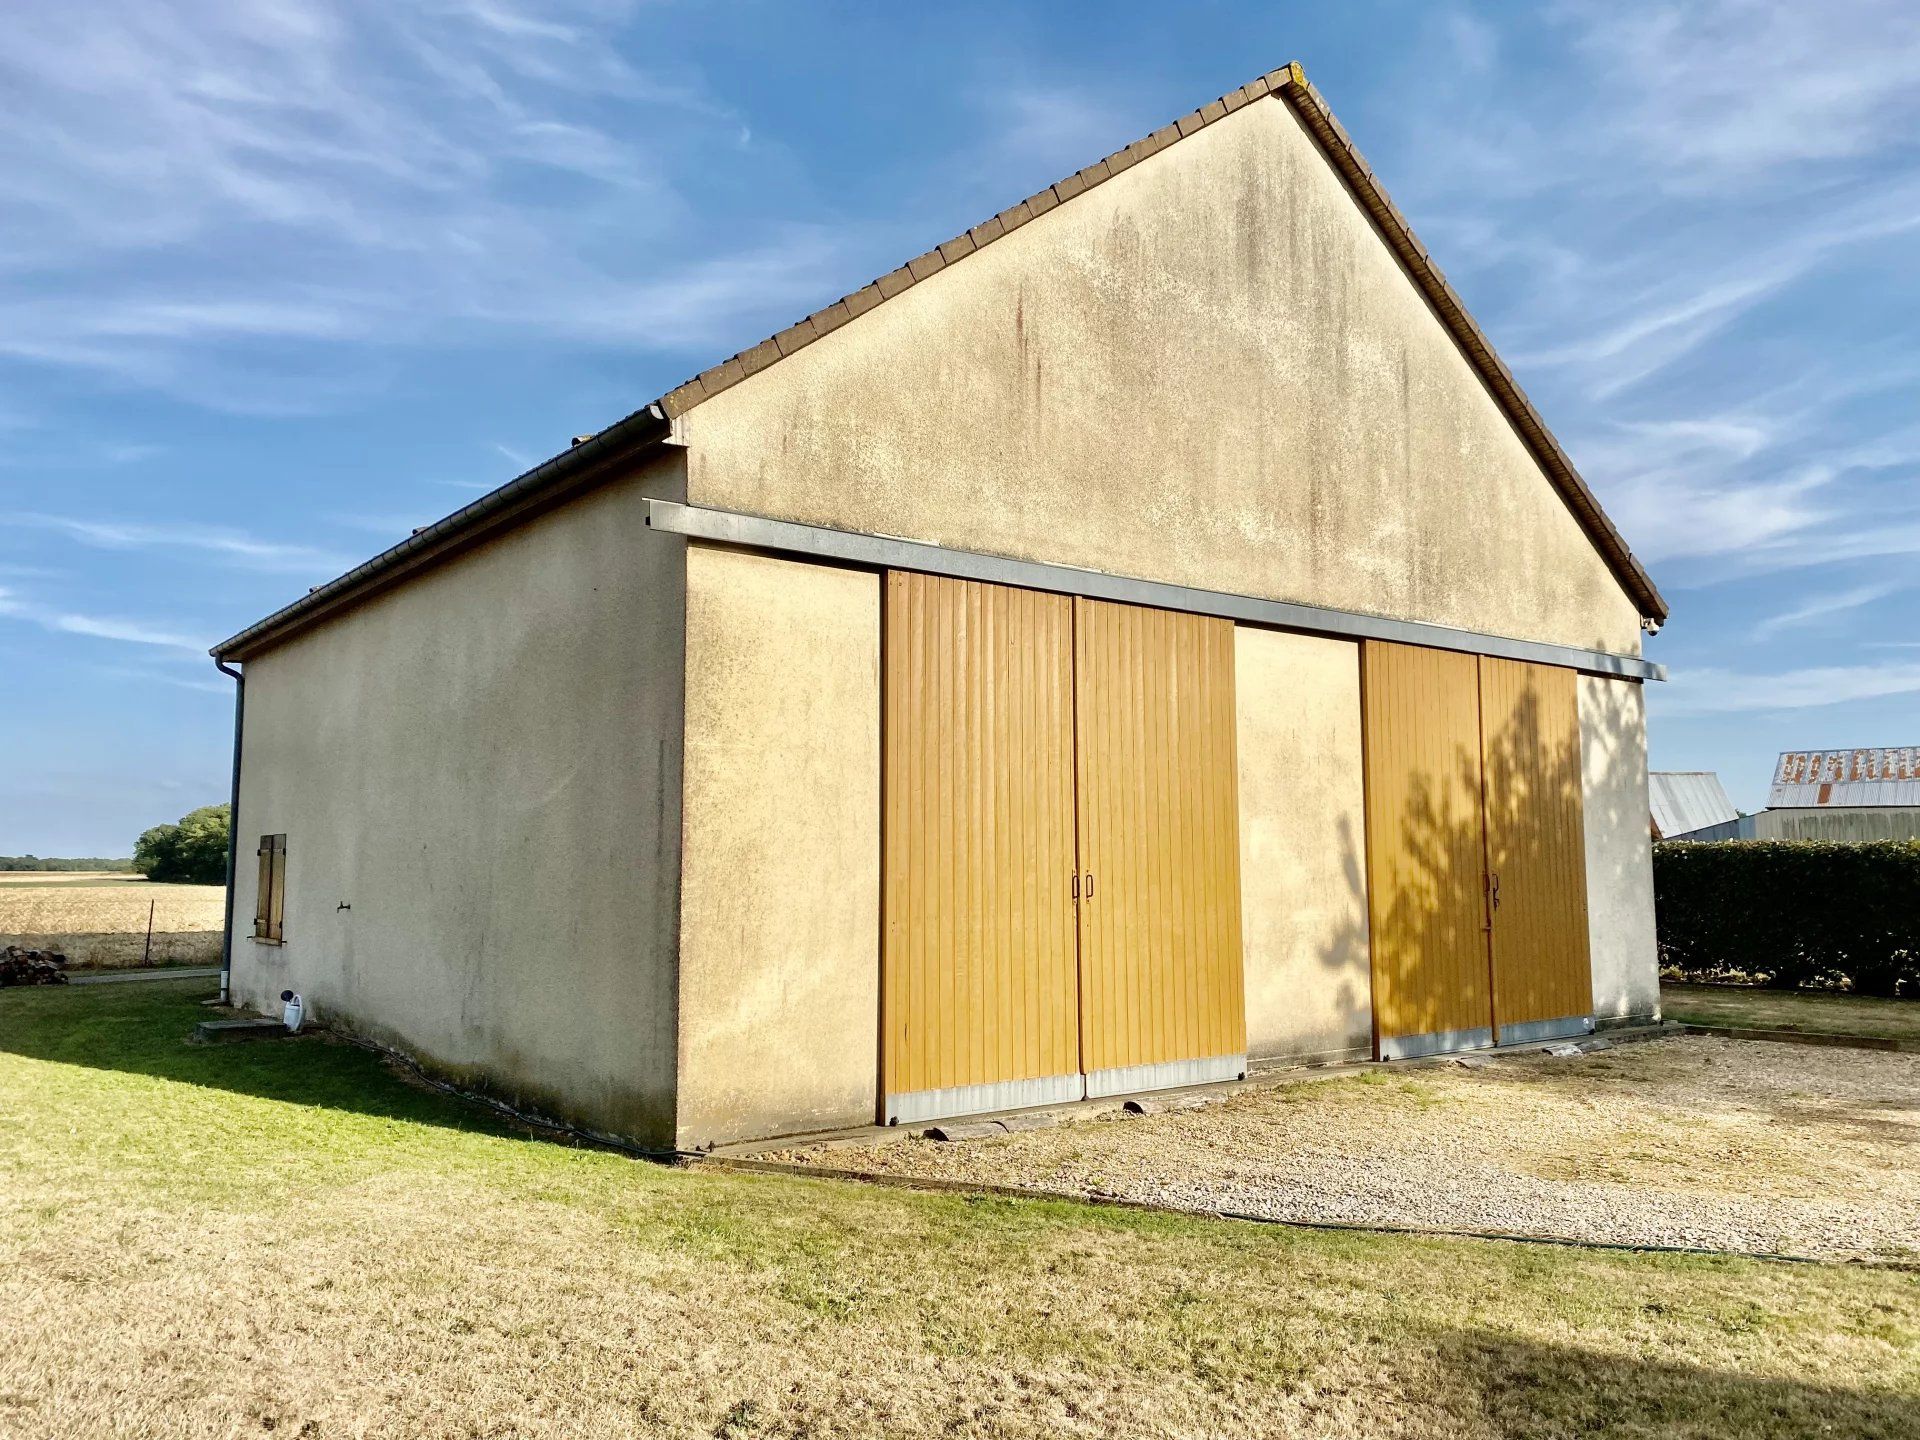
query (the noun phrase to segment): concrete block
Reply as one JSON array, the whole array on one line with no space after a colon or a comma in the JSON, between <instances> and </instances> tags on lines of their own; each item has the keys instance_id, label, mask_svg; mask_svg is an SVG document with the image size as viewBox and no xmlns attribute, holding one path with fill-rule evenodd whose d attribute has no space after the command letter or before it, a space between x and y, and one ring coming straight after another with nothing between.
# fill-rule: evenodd
<instances>
[{"instance_id":1,"label":"concrete block","mask_svg":"<svg viewBox=\"0 0 1920 1440\"><path fill-rule=\"evenodd\" d=\"M1131 1114L1146 1115L1196 1110L1213 1103L1221 1097L1205 1095L1177 1095L1165 1097L1143 1097L1127 1100L1123 1105L1123 1110Z\"/></svg>"},{"instance_id":2,"label":"concrete block","mask_svg":"<svg viewBox=\"0 0 1920 1440\"><path fill-rule=\"evenodd\" d=\"M975 1121L942 1124L929 1127L923 1132L926 1138L941 1142L952 1142L1003 1137L1007 1132L1000 1123L995 1121Z\"/></svg>"},{"instance_id":3,"label":"concrete block","mask_svg":"<svg viewBox=\"0 0 1920 1440\"><path fill-rule=\"evenodd\" d=\"M1008 1133L1016 1133L1051 1128L1060 1123L1060 1116L1053 1112L1032 1112L1001 1117L997 1123Z\"/></svg>"},{"instance_id":4,"label":"concrete block","mask_svg":"<svg viewBox=\"0 0 1920 1440\"><path fill-rule=\"evenodd\" d=\"M205 1043L230 1043L249 1040L282 1038L291 1033L281 1021L264 1018L201 1021L195 1025L195 1039Z\"/></svg>"}]
</instances>

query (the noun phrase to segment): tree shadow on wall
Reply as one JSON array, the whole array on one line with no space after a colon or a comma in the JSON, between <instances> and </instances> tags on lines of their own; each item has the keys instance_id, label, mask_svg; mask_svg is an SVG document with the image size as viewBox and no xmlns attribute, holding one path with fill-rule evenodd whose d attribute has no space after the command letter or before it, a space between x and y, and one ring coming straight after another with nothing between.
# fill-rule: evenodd
<instances>
[{"instance_id":1,"label":"tree shadow on wall","mask_svg":"<svg viewBox=\"0 0 1920 1440\"><path fill-rule=\"evenodd\" d=\"M1331 969L1357 951L1394 964L1403 978L1393 994L1391 1034L1415 1035L1465 1027L1452 1000L1463 984L1490 984L1487 875L1502 875L1502 911L1513 922L1527 901L1512 888L1517 877L1570 871L1581 878L1589 907L1628 886L1651 888L1645 847L1601 845L1597 861L1587 855L1586 835L1645 835L1647 822L1637 746L1615 746L1588 758L1596 773L1590 792L1583 784L1580 727L1556 736L1537 693L1523 692L1484 741L1484 759L1467 741L1456 744L1439 772L1412 776L1384 834L1379 816L1370 812L1375 848L1396 855L1392 883L1371 897L1365 843L1345 822L1338 829L1342 872L1363 918L1342 928L1325 943L1320 960ZM1570 832L1539 821L1544 815L1570 813L1580 819ZM1596 1013L1613 1013L1606 996L1595 995ZM1551 963L1553 956L1522 957L1519 963ZM1376 977L1376 1020L1382 999Z\"/></svg>"}]
</instances>

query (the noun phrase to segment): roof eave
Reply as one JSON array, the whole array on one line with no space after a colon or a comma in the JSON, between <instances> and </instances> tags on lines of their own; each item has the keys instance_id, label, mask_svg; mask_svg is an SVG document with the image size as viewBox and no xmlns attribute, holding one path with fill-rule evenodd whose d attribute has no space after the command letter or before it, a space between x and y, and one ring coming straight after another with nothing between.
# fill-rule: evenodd
<instances>
[{"instance_id":1,"label":"roof eave","mask_svg":"<svg viewBox=\"0 0 1920 1440\"><path fill-rule=\"evenodd\" d=\"M218 660L242 660L413 574L616 476L641 455L667 441L672 424L657 401L546 461L342 575L219 644L209 652Z\"/></svg>"}]
</instances>

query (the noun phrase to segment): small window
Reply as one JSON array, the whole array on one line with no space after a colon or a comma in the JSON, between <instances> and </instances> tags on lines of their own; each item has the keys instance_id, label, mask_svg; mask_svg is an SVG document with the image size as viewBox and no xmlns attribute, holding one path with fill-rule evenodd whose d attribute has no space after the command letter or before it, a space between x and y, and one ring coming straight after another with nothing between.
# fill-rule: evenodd
<instances>
[{"instance_id":1,"label":"small window","mask_svg":"<svg viewBox=\"0 0 1920 1440\"><path fill-rule=\"evenodd\" d=\"M258 850L258 879L253 938L274 943L283 943L284 896L286 855L286 835L261 835Z\"/></svg>"}]
</instances>

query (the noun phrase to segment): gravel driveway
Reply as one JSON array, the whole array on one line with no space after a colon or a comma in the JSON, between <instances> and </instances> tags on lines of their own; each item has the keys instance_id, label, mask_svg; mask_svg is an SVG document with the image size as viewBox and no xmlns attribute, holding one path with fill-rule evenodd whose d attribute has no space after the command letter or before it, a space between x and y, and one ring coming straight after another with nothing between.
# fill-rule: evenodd
<instances>
[{"instance_id":1,"label":"gravel driveway","mask_svg":"<svg viewBox=\"0 0 1920 1440\"><path fill-rule=\"evenodd\" d=\"M1529 1053L1470 1069L1450 1064L1368 1072L1354 1078L1243 1089L1202 1109L1137 1117L1110 1114L1004 1137L956 1142L904 1139L871 1146L818 1147L765 1156L861 1172L1019 1185L1072 1195L1112 1195L1201 1211L1234 1211L1278 1218L1513 1233L1605 1242L1824 1256L1920 1256L1920 1056L1687 1037L1614 1048L1569 1060Z\"/></svg>"}]
</instances>

